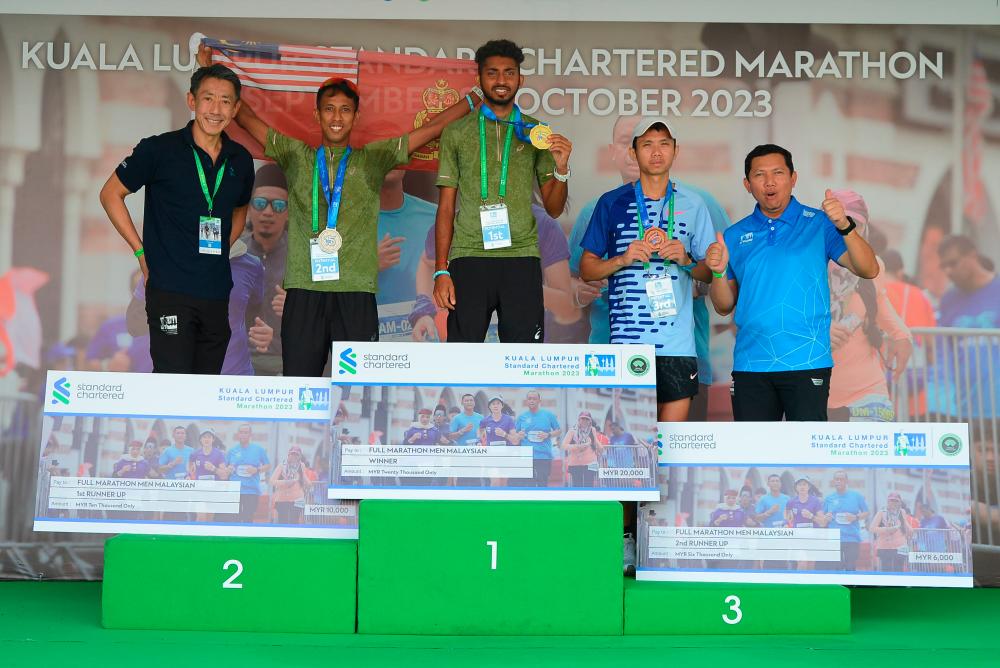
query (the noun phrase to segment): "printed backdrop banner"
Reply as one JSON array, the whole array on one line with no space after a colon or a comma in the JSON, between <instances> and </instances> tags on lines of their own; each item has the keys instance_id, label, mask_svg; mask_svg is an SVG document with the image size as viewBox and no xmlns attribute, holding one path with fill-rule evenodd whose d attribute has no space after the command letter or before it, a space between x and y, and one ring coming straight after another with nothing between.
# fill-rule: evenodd
<instances>
[{"instance_id":1,"label":"printed backdrop banner","mask_svg":"<svg viewBox=\"0 0 1000 668\"><path fill-rule=\"evenodd\" d=\"M545 297L546 344L608 344L607 291L579 280L580 243L599 195L638 177L628 147L639 114L665 115L680 146L670 176L706 201L714 227L720 231L752 212L754 202L743 186L743 158L754 145L774 142L791 150L798 178L794 195L806 205L819 205L826 189L852 191L863 199L868 236L887 269L872 283L833 272L830 286L834 328L838 331L829 407L832 420L970 423L974 544L982 582L999 581L1000 509L996 464L1000 456L1000 281L993 272L1000 257L1000 151L1000 27L977 26L674 22L513 20L483 11L482 21L447 20L429 3L413 3L423 20L18 15L3 15L0 31L0 176L0 434L5 445L0 458L0 541L33 545L31 487L13 483L36 474L46 370L143 372L151 368L146 338L130 335L124 316L139 275L135 259L108 220L96 196L111 173L142 138L180 128L192 118L185 99L195 62L191 45L205 36L241 71L247 104L281 130L317 144L314 88L329 76L355 77L363 91L357 142L410 130L472 84L474 50L491 38L508 37L524 48L519 106L573 141L568 205L557 219L535 206ZM377 298L382 341L442 341L447 317L431 301L437 191L431 161L415 155L409 169L390 172L379 194ZM280 287L285 265L285 246L260 241L287 224L287 213L249 209L246 245L253 251L231 261L241 289L231 295L232 354L241 353L258 318L273 330L266 353L251 350L255 375L280 372ZM735 332L731 319L717 316L703 298L693 306L701 386L692 419L731 420L729 386ZM59 574L46 565L43 545L15 565L0 560L0 577L97 577L101 552L87 548ZM976 250L957 259L941 243L955 233L971 238ZM281 200L280 177L261 171L266 200ZM126 199L138 229L143 230L143 192ZM348 423L361 420L355 391L347 403ZM796 283L775 284L776 296ZM257 325L255 341L268 334Z\"/></svg>"}]
</instances>

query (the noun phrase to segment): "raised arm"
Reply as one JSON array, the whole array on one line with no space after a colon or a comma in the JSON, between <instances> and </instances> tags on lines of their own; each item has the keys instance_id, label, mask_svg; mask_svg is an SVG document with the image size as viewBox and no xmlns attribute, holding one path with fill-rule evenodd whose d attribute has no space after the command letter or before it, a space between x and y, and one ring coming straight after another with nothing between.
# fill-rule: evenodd
<instances>
[{"instance_id":1,"label":"raised arm","mask_svg":"<svg viewBox=\"0 0 1000 668\"><path fill-rule=\"evenodd\" d=\"M443 130L447 125L472 111L469 102L470 98L474 106L481 103L483 99L477 88L469 93L469 99L463 97L457 102L438 114L429 122L413 130L409 135L407 151L411 154L421 147L440 136Z\"/></svg>"}]
</instances>

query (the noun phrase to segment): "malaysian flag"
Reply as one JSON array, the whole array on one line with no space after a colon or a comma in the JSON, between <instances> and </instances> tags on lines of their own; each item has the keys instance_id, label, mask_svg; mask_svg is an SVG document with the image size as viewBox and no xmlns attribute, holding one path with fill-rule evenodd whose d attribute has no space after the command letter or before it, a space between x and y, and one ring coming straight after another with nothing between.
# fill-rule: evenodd
<instances>
[{"instance_id":1,"label":"malaysian flag","mask_svg":"<svg viewBox=\"0 0 1000 668\"><path fill-rule=\"evenodd\" d=\"M244 87L243 99L267 125L316 147L321 141L321 134L314 117L316 89L329 77L343 77L357 83L361 98L360 113L351 141L356 147L372 141L400 136L428 122L445 109L461 100L476 82L477 70L473 61L376 52L361 52L341 47L316 47L211 39L202 42L212 48L212 62L222 64L234 70ZM408 169L437 170L439 142L434 140L413 152ZM234 124L227 131L232 138L243 144L258 158L264 158L262 148Z\"/></svg>"},{"instance_id":2,"label":"malaysian flag","mask_svg":"<svg viewBox=\"0 0 1000 668\"><path fill-rule=\"evenodd\" d=\"M321 140L320 130L313 117L316 91L324 81L332 77L342 77L358 83L358 52L350 48L336 47L315 47L261 42L206 39L202 42L212 49L212 62L225 65L236 73L243 87L242 97L262 120L277 131L317 146ZM246 146L256 158L263 158L263 148L233 123L227 130L230 137Z\"/></svg>"}]
</instances>

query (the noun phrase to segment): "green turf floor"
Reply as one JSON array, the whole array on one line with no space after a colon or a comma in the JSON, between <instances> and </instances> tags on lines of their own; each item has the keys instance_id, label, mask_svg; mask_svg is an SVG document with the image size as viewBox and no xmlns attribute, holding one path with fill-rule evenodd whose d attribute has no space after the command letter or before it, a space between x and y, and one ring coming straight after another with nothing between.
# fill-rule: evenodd
<instances>
[{"instance_id":1,"label":"green turf floor","mask_svg":"<svg viewBox=\"0 0 1000 668\"><path fill-rule=\"evenodd\" d=\"M1000 590L852 589L853 631L845 636L480 637L332 636L296 634L134 631L108 631L100 626L100 583L39 582L0 582L0 668L55 665L60 668L134 666L141 668L219 666L255 667L430 666L437 668L464 665L528 668L532 666L735 666L783 666L856 668L860 666L958 668L968 666L1000 666ZM295 605L296 596L308 594L308 577L275 594L275 605ZM810 615L809 608L789 611L793 615ZM135 582L137 592L141 592L142 582Z\"/></svg>"}]
</instances>

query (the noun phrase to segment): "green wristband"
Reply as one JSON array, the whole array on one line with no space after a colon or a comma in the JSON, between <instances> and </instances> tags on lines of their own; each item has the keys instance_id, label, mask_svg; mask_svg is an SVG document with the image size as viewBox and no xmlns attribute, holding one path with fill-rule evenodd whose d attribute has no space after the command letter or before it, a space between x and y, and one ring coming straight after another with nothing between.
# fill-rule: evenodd
<instances>
[{"instance_id":1,"label":"green wristband","mask_svg":"<svg viewBox=\"0 0 1000 668\"><path fill-rule=\"evenodd\" d=\"M137 259L138 258L142 257L144 254L144 249L141 247L134 251L134 255Z\"/></svg>"},{"instance_id":2,"label":"green wristband","mask_svg":"<svg viewBox=\"0 0 1000 668\"><path fill-rule=\"evenodd\" d=\"M713 271L712 273L715 278L722 278L726 276L726 272L725 271L721 272L722 273Z\"/></svg>"}]
</instances>

